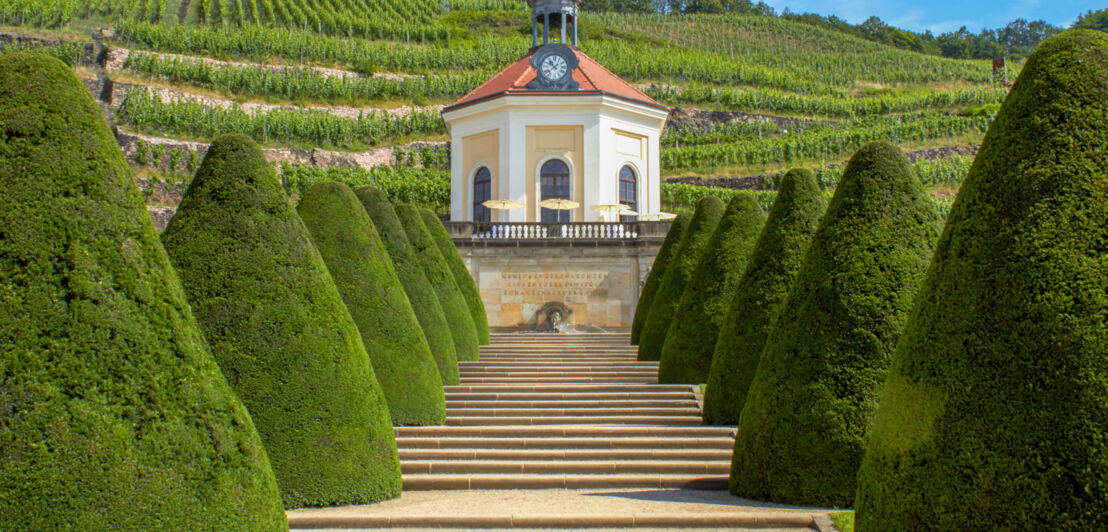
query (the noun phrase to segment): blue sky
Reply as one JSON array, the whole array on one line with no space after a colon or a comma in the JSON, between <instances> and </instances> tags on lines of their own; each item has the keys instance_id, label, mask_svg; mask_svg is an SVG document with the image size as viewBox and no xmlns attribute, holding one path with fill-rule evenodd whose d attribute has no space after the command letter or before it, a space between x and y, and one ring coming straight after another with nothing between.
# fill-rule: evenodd
<instances>
[{"instance_id":1,"label":"blue sky","mask_svg":"<svg viewBox=\"0 0 1108 532\"><path fill-rule=\"evenodd\" d=\"M834 14L852 23L859 23L874 14L890 25L918 32L930 30L936 34L955 30L964 25L973 33L983 28L998 28L1017 18L1024 18L1030 20L1042 19L1052 24L1067 27L1083 12L1105 8L1105 0L1088 1L1084 0L1010 0L1006 1L986 0L762 0L780 12L786 7L795 12L812 12L824 15Z\"/></svg>"}]
</instances>

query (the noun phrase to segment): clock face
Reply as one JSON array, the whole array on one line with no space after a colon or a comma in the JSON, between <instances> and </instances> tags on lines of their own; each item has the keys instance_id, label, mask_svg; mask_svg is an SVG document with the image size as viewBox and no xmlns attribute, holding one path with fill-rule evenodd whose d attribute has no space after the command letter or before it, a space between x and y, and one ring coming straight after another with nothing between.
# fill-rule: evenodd
<instances>
[{"instance_id":1,"label":"clock face","mask_svg":"<svg viewBox=\"0 0 1108 532\"><path fill-rule=\"evenodd\" d=\"M566 73L568 69L568 65L566 61L562 56L556 54L552 54L543 59L541 66L542 75L549 80L557 80L562 78Z\"/></svg>"}]
</instances>

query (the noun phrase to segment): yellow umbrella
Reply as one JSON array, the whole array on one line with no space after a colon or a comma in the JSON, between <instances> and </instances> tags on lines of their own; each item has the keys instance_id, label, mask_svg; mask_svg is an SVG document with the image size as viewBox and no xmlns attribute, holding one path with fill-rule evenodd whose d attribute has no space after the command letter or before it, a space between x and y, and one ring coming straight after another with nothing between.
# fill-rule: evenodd
<instances>
[{"instance_id":1,"label":"yellow umbrella","mask_svg":"<svg viewBox=\"0 0 1108 532\"><path fill-rule=\"evenodd\" d=\"M640 218L645 221L660 221L671 220L676 218L676 214L661 212L652 213L641 215Z\"/></svg>"},{"instance_id":2,"label":"yellow umbrella","mask_svg":"<svg viewBox=\"0 0 1108 532\"><path fill-rule=\"evenodd\" d=\"M591 211L592 210L608 213L608 214L621 213L629 209L628 205L618 204L603 204L599 205L594 205L590 206Z\"/></svg>"},{"instance_id":3,"label":"yellow umbrella","mask_svg":"<svg viewBox=\"0 0 1108 532\"><path fill-rule=\"evenodd\" d=\"M627 209L620 212L621 217L622 216L639 216L639 213L635 211L630 209Z\"/></svg>"},{"instance_id":4,"label":"yellow umbrella","mask_svg":"<svg viewBox=\"0 0 1108 532\"><path fill-rule=\"evenodd\" d=\"M520 202L512 200L497 199L495 200L489 200L482 203L482 205L488 208L496 210L509 210L521 208L524 205Z\"/></svg>"},{"instance_id":5,"label":"yellow umbrella","mask_svg":"<svg viewBox=\"0 0 1108 532\"><path fill-rule=\"evenodd\" d=\"M544 200L539 203L541 207L553 210L570 210L578 208L581 205L577 202L563 199L547 199L549 200Z\"/></svg>"}]
</instances>

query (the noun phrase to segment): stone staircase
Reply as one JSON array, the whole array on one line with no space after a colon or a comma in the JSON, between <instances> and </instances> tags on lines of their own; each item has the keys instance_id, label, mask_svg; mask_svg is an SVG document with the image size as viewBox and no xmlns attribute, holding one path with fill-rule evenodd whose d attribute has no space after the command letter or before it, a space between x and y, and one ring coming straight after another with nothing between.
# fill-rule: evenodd
<instances>
[{"instance_id":1,"label":"stone staircase","mask_svg":"<svg viewBox=\"0 0 1108 532\"><path fill-rule=\"evenodd\" d=\"M442 427L397 427L397 438L406 490L545 488L630 488L634 487L726 489L734 428L701 427L700 411L691 385L657 385L657 362L639 362L627 335L580 335L565 337L513 334L495 336L492 345L483 348L480 362L460 362L461 385L446 387L447 425Z\"/></svg>"},{"instance_id":2,"label":"stone staircase","mask_svg":"<svg viewBox=\"0 0 1108 532\"><path fill-rule=\"evenodd\" d=\"M743 501L726 494L735 427L701 427L700 409L693 385L657 385L657 362L637 362L636 351L625 334L552 335L548 334L498 334L481 352L481 361L460 363L461 385L446 387L447 425L395 428L402 468L404 497L377 505L342 509L298 510L290 513L292 528L486 529L572 529L825 530L826 514Z\"/></svg>"}]
</instances>

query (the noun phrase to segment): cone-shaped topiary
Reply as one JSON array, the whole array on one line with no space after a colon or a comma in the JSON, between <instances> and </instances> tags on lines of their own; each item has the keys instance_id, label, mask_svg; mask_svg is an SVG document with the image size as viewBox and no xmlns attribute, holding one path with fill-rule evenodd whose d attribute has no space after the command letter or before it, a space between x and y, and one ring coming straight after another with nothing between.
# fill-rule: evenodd
<instances>
[{"instance_id":1,"label":"cone-shaped topiary","mask_svg":"<svg viewBox=\"0 0 1108 532\"><path fill-rule=\"evenodd\" d=\"M213 352L229 382L250 411L265 445L287 508L372 502L395 496L400 492L400 472L396 447L387 407L359 334L320 255L259 148L245 135L225 135L214 140L162 238Z\"/></svg>"},{"instance_id":2,"label":"cone-shaped topiary","mask_svg":"<svg viewBox=\"0 0 1108 532\"><path fill-rule=\"evenodd\" d=\"M445 420L445 403L442 381L419 323L374 225L359 200L345 184L332 182L314 185L302 194L297 210L311 234L312 241L320 252L351 315L357 325L388 405L393 425L415 425L442 424Z\"/></svg>"},{"instance_id":3,"label":"cone-shaped topiary","mask_svg":"<svg viewBox=\"0 0 1108 532\"><path fill-rule=\"evenodd\" d=\"M740 417L730 480L731 493L745 497L794 504L845 507L853 503L864 437L891 354L927 266L943 221L900 149L887 143L870 143L853 154L799 270L795 282L767 338L763 355Z\"/></svg>"},{"instance_id":4,"label":"cone-shaped topiary","mask_svg":"<svg viewBox=\"0 0 1108 532\"><path fill-rule=\"evenodd\" d=\"M696 384L706 382L718 336L730 309L736 286L744 273L765 220L765 213L752 194L739 194L732 199L706 247L689 283L681 296L678 308L664 342L659 369L659 384Z\"/></svg>"},{"instance_id":5,"label":"cone-shaped topiary","mask_svg":"<svg viewBox=\"0 0 1108 532\"><path fill-rule=\"evenodd\" d=\"M1030 530L1108 530L1108 412L1108 253L1108 34L1074 30L1046 40L1032 53L991 127L953 207L906 330L894 354L873 423L859 477L857 513L858 530Z\"/></svg>"},{"instance_id":6,"label":"cone-shaped topiary","mask_svg":"<svg viewBox=\"0 0 1108 532\"><path fill-rule=\"evenodd\" d=\"M0 526L6 530L285 530L287 525L273 473L250 416L226 382L208 348L157 235L129 169L101 113L83 85L62 62L40 54L12 53L0 57L0 220Z\"/></svg>"},{"instance_id":7,"label":"cone-shaped topiary","mask_svg":"<svg viewBox=\"0 0 1108 532\"><path fill-rule=\"evenodd\" d=\"M383 243L391 258L396 272L403 286L429 345L444 385L458 385L460 378L456 353L449 325L438 299L438 295L426 277L392 205L382 191L369 187L364 187L355 191L373 222Z\"/></svg>"},{"instance_id":8,"label":"cone-shaped topiary","mask_svg":"<svg viewBox=\"0 0 1108 532\"><path fill-rule=\"evenodd\" d=\"M420 209L420 214L434 241L447 263L456 282L464 297L473 320L478 339L480 345L489 345L491 340L486 311L476 283L461 257L459 251L439 217L428 209Z\"/></svg>"},{"instance_id":9,"label":"cone-shaped topiary","mask_svg":"<svg viewBox=\"0 0 1108 532\"><path fill-rule=\"evenodd\" d=\"M665 338L678 307L681 296L699 261L701 255L716 228L726 209L725 204L716 196L709 196L700 200L692 217L683 232L680 243L672 256L658 289L651 304L651 309L641 332L637 360L646 361L660 360Z\"/></svg>"},{"instance_id":10,"label":"cone-shaped topiary","mask_svg":"<svg viewBox=\"0 0 1108 532\"><path fill-rule=\"evenodd\" d=\"M791 170L783 179L763 231L759 237L746 271L736 288L735 295L715 348L705 394L703 418L706 424L736 425L759 362L770 327L785 298L826 207L827 202L811 170Z\"/></svg>"},{"instance_id":11,"label":"cone-shaped topiary","mask_svg":"<svg viewBox=\"0 0 1108 532\"><path fill-rule=\"evenodd\" d=\"M475 327L464 298L446 262L426 227L417 207L409 204L398 204L395 208L398 219L403 227L417 259L428 280L437 293L445 316L450 326L450 331L459 361L476 361L479 357L479 346Z\"/></svg>"},{"instance_id":12,"label":"cone-shaped topiary","mask_svg":"<svg viewBox=\"0 0 1108 532\"><path fill-rule=\"evenodd\" d=\"M689 214L681 213L673 220L661 247L652 265L638 301L633 319L631 334L631 345L639 345L642 329L649 314L650 308L664 275L666 269L679 244L685 227L689 221Z\"/></svg>"}]
</instances>

